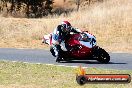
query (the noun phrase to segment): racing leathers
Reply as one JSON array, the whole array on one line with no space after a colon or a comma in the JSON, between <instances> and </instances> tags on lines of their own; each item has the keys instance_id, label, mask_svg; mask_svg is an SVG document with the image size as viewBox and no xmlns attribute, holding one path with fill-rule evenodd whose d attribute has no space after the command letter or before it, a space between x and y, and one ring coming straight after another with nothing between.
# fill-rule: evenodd
<instances>
[{"instance_id":1,"label":"racing leathers","mask_svg":"<svg viewBox=\"0 0 132 88\"><path fill-rule=\"evenodd\" d=\"M80 33L81 31L77 28L70 27L70 30L67 32L63 32L61 26L62 28L62 25L58 25L54 30L53 34L52 35L52 42L54 46L54 50L55 54L54 56L58 56L59 54L60 46L61 42L65 40L68 34L72 33L70 32L76 33ZM66 46L66 48L67 48L67 47Z\"/></svg>"}]
</instances>

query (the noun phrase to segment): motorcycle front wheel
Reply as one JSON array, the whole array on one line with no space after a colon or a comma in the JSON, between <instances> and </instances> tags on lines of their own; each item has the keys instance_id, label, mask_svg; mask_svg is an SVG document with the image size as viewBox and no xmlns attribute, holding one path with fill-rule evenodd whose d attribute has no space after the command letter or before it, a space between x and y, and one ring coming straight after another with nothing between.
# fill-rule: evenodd
<instances>
[{"instance_id":1,"label":"motorcycle front wheel","mask_svg":"<svg viewBox=\"0 0 132 88\"><path fill-rule=\"evenodd\" d=\"M105 64L109 63L110 59L110 57L108 53L103 49L99 47L98 46L98 50L97 48L95 52L94 53L95 58L96 56L97 61L99 61L101 63Z\"/></svg>"}]
</instances>

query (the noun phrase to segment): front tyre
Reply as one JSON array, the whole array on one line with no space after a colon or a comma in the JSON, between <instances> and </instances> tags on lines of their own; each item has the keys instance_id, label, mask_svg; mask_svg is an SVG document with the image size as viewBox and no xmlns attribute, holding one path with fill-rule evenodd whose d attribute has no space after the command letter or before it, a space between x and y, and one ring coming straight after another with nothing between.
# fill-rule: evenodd
<instances>
[{"instance_id":1,"label":"front tyre","mask_svg":"<svg viewBox=\"0 0 132 88\"><path fill-rule=\"evenodd\" d=\"M101 63L105 64L109 63L110 59L110 57L108 53L103 49L99 47L95 49L94 55L98 62L99 61Z\"/></svg>"}]
</instances>

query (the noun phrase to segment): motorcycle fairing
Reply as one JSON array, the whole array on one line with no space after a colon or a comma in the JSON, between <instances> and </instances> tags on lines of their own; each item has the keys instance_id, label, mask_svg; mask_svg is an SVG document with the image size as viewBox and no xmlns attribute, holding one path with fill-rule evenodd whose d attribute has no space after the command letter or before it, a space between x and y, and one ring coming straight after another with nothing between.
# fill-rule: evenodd
<instances>
[{"instance_id":1,"label":"motorcycle fairing","mask_svg":"<svg viewBox=\"0 0 132 88\"><path fill-rule=\"evenodd\" d=\"M86 38L85 39L84 41L82 37L84 36L84 35L81 35L81 38L79 42L81 42L79 43L89 48L94 48L92 47L96 46L96 40L95 36L87 32L84 32L85 36L85 37L87 36L87 38Z\"/></svg>"},{"instance_id":2,"label":"motorcycle fairing","mask_svg":"<svg viewBox=\"0 0 132 88\"><path fill-rule=\"evenodd\" d=\"M68 54L70 54L74 57L80 58L80 59L85 57L89 55L90 53L91 55L92 48L90 48L86 45L83 44L85 43L80 43L79 38L80 40L81 35L80 37L80 34L73 34L75 35L71 35L70 38L70 40L69 38L67 42L66 40L66 45L67 43L69 48L70 46L72 51L70 51L70 53ZM87 41L87 43L88 43L88 42Z\"/></svg>"}]
</instances>

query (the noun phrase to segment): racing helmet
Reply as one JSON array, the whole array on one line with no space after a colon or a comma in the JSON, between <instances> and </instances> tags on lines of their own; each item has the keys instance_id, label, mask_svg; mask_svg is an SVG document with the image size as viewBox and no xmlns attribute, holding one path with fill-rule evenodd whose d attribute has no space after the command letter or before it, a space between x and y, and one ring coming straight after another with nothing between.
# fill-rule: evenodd
<instances>
[{"instance_id":1,"label":"racing helmet","mask_svg":"<svg viewBox=\"0 0 132 88\"><path fill-rule=\"evenodd\" d=\"M62 31L65 32L69 32L71 28L71 26L70 22L66 21L64 21L61 23L62 29Z\"/></svg>"}]
</instances>

